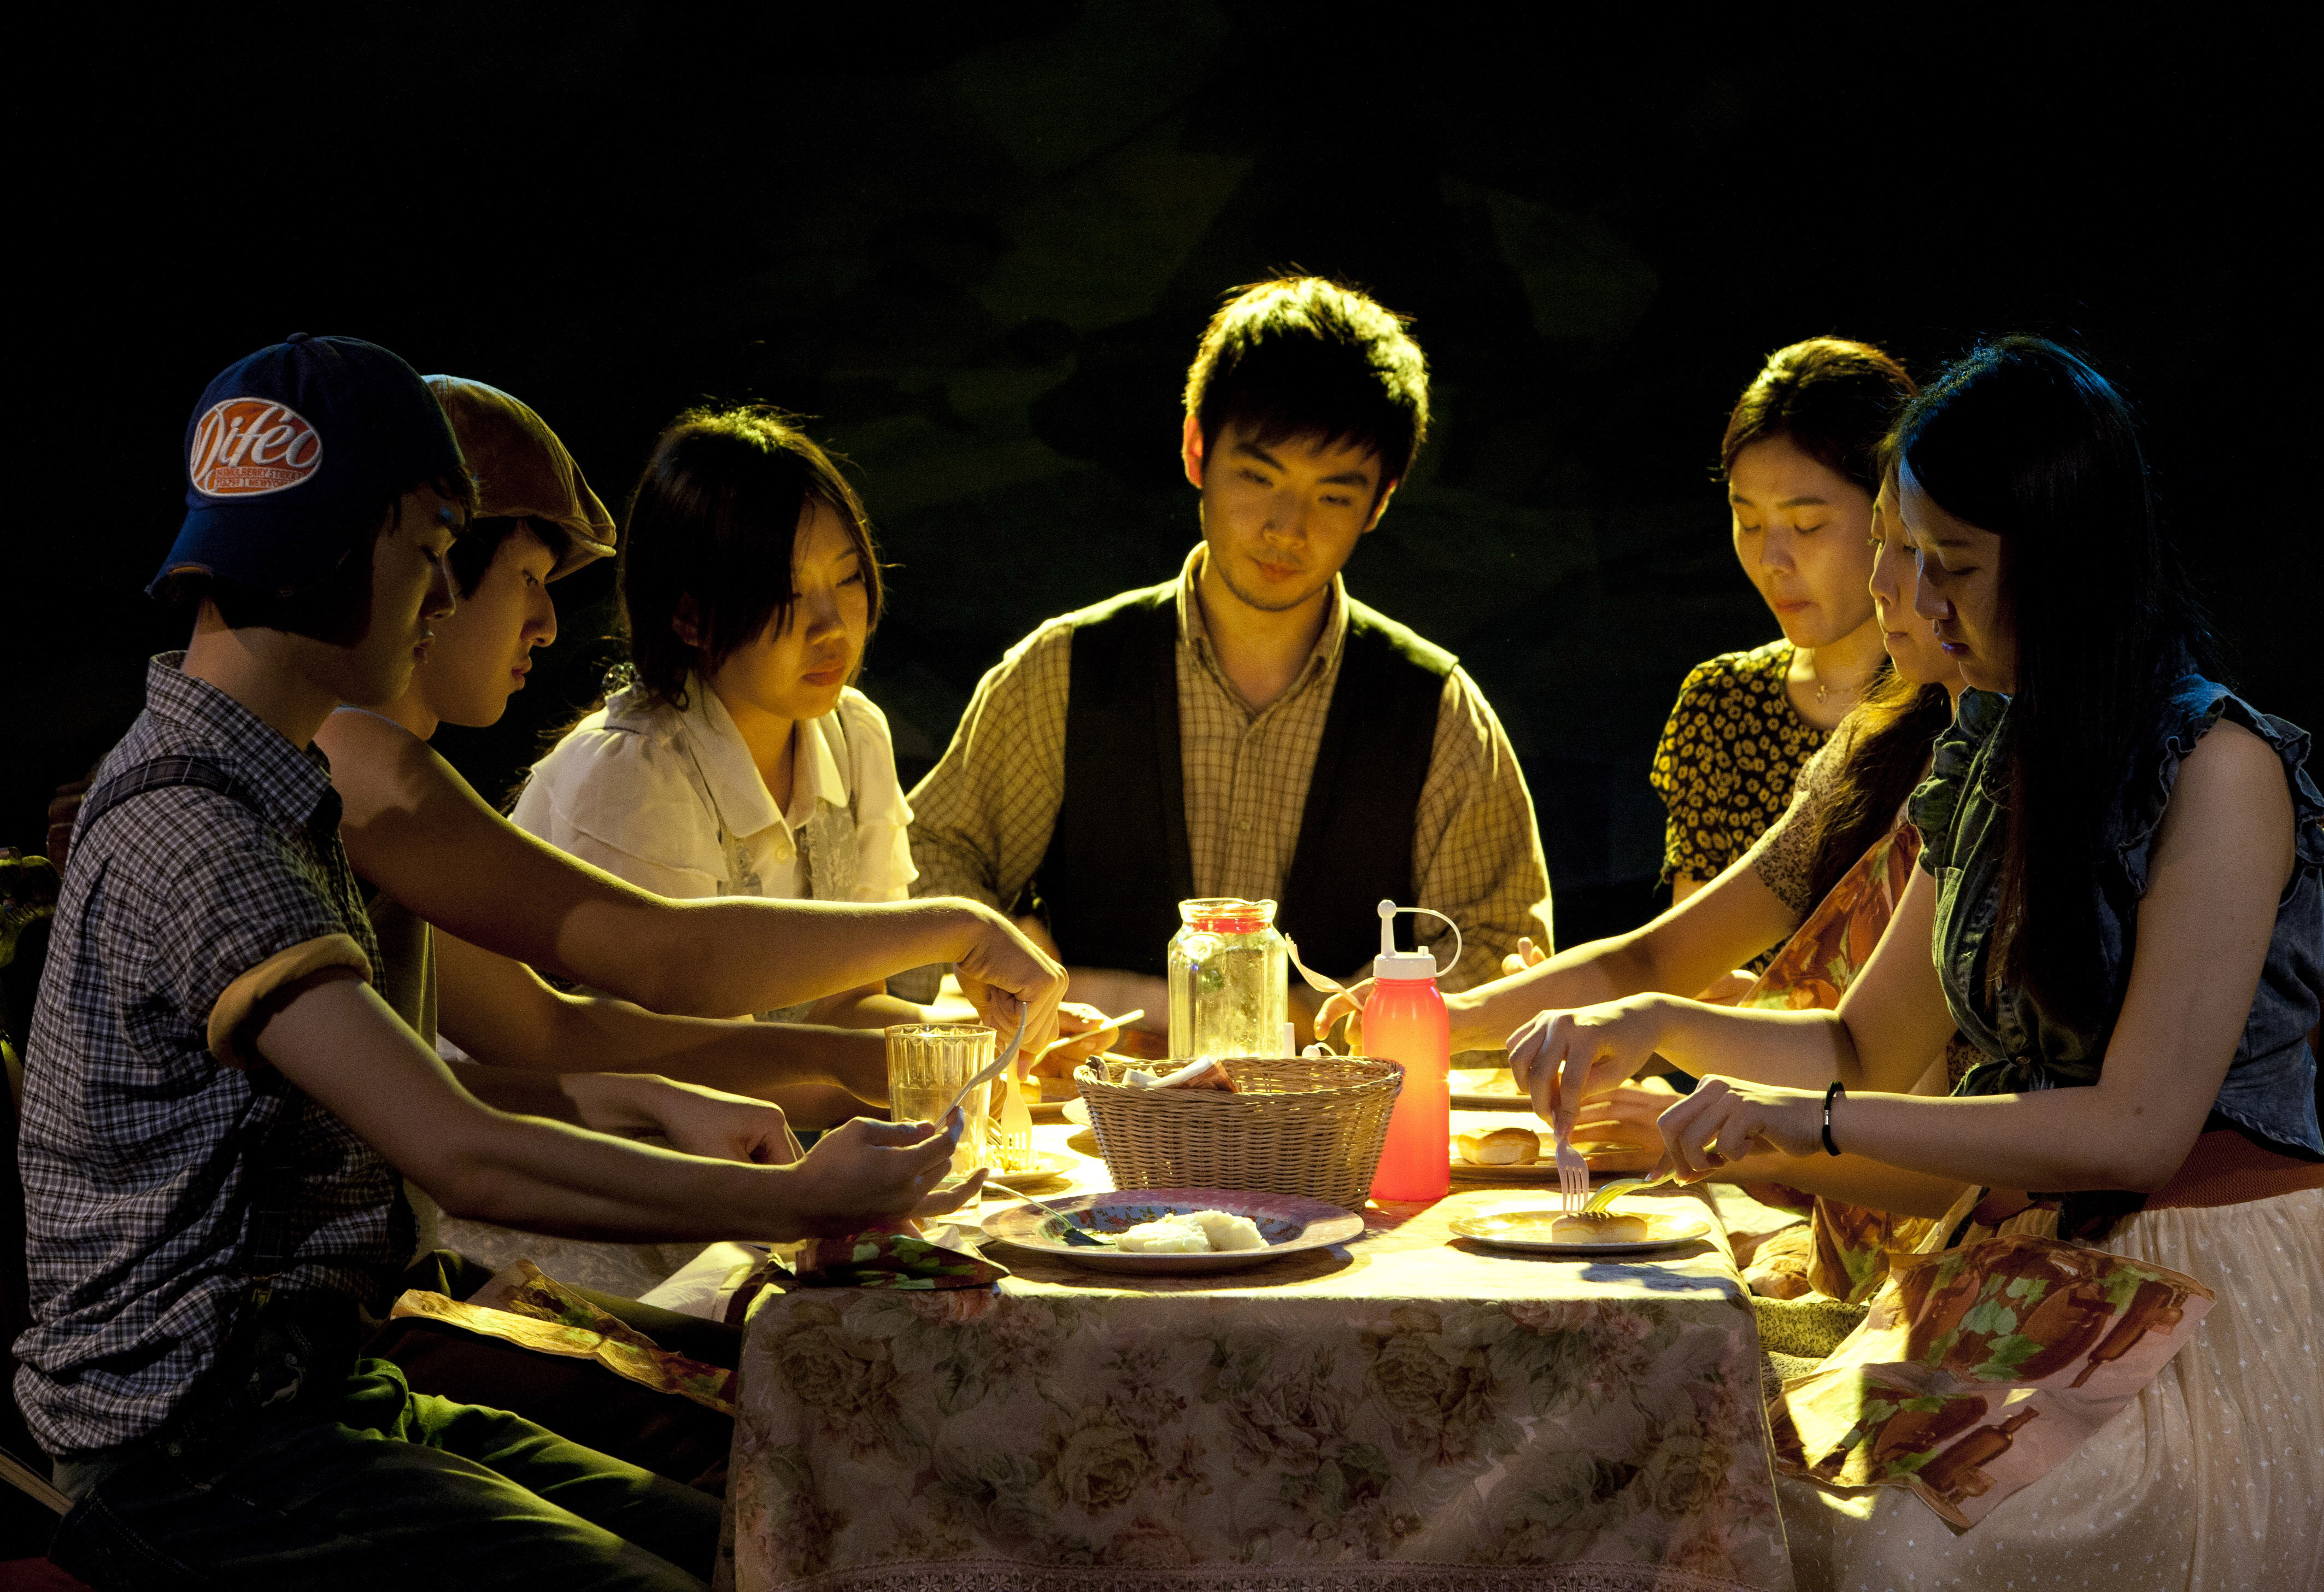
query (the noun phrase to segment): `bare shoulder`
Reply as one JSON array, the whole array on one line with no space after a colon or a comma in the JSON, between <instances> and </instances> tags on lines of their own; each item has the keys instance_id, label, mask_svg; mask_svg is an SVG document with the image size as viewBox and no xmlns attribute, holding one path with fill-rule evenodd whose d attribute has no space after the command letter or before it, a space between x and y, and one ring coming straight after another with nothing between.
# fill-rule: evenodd
<instances>
[{"instance_id":1,"label":"bare shoulder","mask_svg":"<svg viewBox=\"0 0 2324 1592\"><path fill-rule=\"evenodd\" d=\"M424 754L426 743L406 727L382 715L359 708L343 707L330 714L317 732L316 740L336 764L343 756L364 759L408 754L414 751Z\"/></svg>"},{"instance_id":2,"label":"bare shoulder","mask_svg":"<svg viewBox=\"0 0 2324 1592\"><path fill-rule=\"evenodd\" d=\"M2175 793L2190 796L2199 790L2215 799L2237 793L2253 796L2271 795L2288 815L2291 802L2282 759L2267 741L2240 723L2223 717L2212 725L2182 760Z\"/></svg>"},{"instance_id":3,"label":"bare shoulder","mask_svg":"<svg viewBox=\"0 0 2324 1592\"><path fill-rule=\"evenodd\" d=\"M2163 856L2246 851L2255 846L2282 852L2288 863L2292 837L2293 806L2282 758L2264 738L2233 720L2223 718L2214 723L2181 761L2156 841Z\"/></svg>"},{"instance_id":4,"label":"bare shoulder","mask_svg":"<svg viewBox=\"0 0 2324 1592\"><path fill-rule=\"evenodd\" d=\"M367 803L390 800L394 792L408 791L416 783L435 782L442 765L425 742L404 727L381 716L351 708L333 712L317 732L316 742L330 762L333 782L348 810L348 819L358 822L357 810Z\"/></svg>"}]
</instances>

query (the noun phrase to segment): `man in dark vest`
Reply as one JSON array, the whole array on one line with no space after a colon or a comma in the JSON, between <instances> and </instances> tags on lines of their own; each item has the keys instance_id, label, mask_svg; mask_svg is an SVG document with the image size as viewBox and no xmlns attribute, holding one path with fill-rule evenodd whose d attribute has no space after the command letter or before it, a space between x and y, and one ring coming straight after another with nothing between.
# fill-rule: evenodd
<instances>
[{"instance_id":1,"label":"man in dark vest","mask_svg":"<svg viewBox=\"0 0 2324 1592\"><path fill-rule=\"evenodd\" d=\"M1370 970L1380 898L1437 908L1460 923L1466 950L1440 980L1450 990L1491 979L1522 936L1550 944L1549 887L1528 791L1500 723L1453 656L1348 595L1339 573L1410 467L1427 427L1426 363L1399 317L1357 292L1307 276L1267 282L1240 292L1213 319L1188 375L1182 445L1185 476L1200 493L1203 537L1175 578L1049 621L1012 648L982 682L943 759L910 797L917 893L966 895L1040 921L1074 975L1075 996L1104 1005L1143 1005L1157 1024L1168 1007L1159 979L1182 899L1213 895L1278 900L1277 921L1316 970L1345 978ZM1443 965L1453 948L1423 933Z\"/></svg>"}]
</instances>

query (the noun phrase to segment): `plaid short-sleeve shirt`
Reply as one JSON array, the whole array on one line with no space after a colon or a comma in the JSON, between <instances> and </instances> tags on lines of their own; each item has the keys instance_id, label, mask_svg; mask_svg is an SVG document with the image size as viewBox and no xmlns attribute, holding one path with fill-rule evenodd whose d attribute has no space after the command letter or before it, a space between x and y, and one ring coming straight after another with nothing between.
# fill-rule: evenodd
<instances>
[{"instance_id":1,"label":"plaid short-sleeve shirt","mask_svg":"<svg viewBox=\"0 0 2324 1592\"><path fill-rule=\"evenodd\" d=\"M33 1326L16 1341L18 1399L35 1437L54 1454L113 1446L156 1430L217 1362L249 1297L242 1249L252 1196L251 1161L290 1113L292 1268L276 1277L276 1289L380 1302L388 1278L409 1256L411 1220L394 1170L341 1122L235 1042L236 1020L274 987L314 968L344 964L368 975L378 952L338 832L339 804L320 754L298 749L222 690L180 671L178 653L149 665L146 709L98 771L97 781L161 757L193 756L218 765L249 801L192 785L152 790L82 826L69 854L26 1055L22 1145Z\"/></svg>"}]
</instances>

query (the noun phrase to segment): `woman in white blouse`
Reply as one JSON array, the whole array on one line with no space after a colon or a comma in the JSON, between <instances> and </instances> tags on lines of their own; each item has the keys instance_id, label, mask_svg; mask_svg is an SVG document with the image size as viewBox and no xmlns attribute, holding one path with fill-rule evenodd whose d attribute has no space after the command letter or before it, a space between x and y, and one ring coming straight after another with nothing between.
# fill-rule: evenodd
<instances>
[{"instance_id":1,"label":"woman in white blouse","mask_svg":"<svg viewBox=\"0 0 2324 1592\"><path fill-rule=\"evenodd\" d=\"M881 710L852 685L881 606L879 568L861 500L821 448L776 412L755 406L690 410L663 431L634 496L619 557L619 590L632 677L536 764L512 815L520 827L639 886L676 899L735 895L866 902L906 900L915 874L907 839L911 816L895 770L890 732ZM759 1016L858 1027L927 1020L923 1010L870 986Z\"/></svg>"}]
</instances>

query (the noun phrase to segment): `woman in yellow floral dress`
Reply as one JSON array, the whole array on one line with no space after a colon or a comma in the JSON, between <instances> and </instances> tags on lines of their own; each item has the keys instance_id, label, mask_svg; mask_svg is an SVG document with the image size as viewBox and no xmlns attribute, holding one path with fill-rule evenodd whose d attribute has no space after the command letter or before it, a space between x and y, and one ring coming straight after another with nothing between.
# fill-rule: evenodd
<instances>
[{"instance_id":1,"label":"woman in yellow floral dress","mask_svg":"<svg viewBox=\"0 0 2324 1592\"><path fill-rule=\"evenodd\" d=\"M1714 656L1688 673L1657 748L1650 781L1668 811L1664 875L1681 902L1745 853L1786 811L1798 772L1886 668L1881 632L1865 588L1872 560L1868 542L1877 477L1874 449L1914 387L1900 364L1876 347L1837 338L1815 338L1775 352L1737 403L1720 448L1737 557L1784 632L1783 639L1752 650Z\"/></svg>"}]
</instances>

